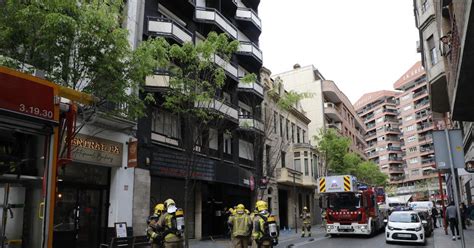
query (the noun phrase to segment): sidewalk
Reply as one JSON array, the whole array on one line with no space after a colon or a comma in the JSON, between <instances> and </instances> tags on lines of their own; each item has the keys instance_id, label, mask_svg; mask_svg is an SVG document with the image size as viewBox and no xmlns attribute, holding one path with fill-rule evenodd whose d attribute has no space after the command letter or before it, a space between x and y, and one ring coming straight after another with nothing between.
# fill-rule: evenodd
<instances>
[{"instance_id":1,"label":"sidewalk","mask_svg":"<svg viewBox=\"0 0 474 248\"><path fill-rule=\"evenodd\" d=\"M443 228L435 228L434 231L433 235L434 241L434 247L437 248L460 248L461 246L461 240L452 241L452 235L450 230L448 226L448 235L446 235ZM464 230L464 235L466 247L471 247L474 243L474 226L468 226L466 230Z\"/></svg>"},{"instance_id":2,"label":"sidewalk","mask_svg":"<svg viewBox=\"0 0 474 248\"><path fill-rule=\"evenodd\" d=\"M190 247L195 248L222 248L231 247L231 244L230 239L217 239L215 240L206 240L202 241L198 240L191 240L189 241L190 245ZM296 234L294 229L290 229L292 230L281 230L280 232L279 243L284 242L288 240L299 238L301 235L301 229L298 230L298 234L297 232ZM324 229L320 228L320 225L314 225L311 230L313 236L319 233L324 233L325 231Z\"/></svg>"}]
</instances>

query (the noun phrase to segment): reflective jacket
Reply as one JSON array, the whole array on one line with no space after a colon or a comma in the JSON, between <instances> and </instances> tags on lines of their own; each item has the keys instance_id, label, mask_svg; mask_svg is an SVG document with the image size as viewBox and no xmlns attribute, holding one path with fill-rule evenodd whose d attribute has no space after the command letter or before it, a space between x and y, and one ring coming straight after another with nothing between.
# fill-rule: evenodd
<instances>
[{"instance_id":1,"label":"reflective jacket","mask_svg":"<svg viewBox=\"0 0 474 248\"><path fill-rule=\"evenodd\" d=\"M303 224L310 224L311 222L311 214L308 212L303 212L300 216L303 220Z\"/></svg>"},{"instance_id":2,"label":"reflective jacket","mask_svg":"<svg viewBox=\"0 0 474 248\"><path fill-rule=\"evenodd\" d=\"M179 233L176 227L176 219L174 215L175 214L166 213L162 215L158 221L158 225L164 229L164 241L167 242L175 242L182 241L182 237L180 231Z\"/></svg>"},{"instance_id":3,"label":"reflective jacket","mask_svg":"<svg viewBox=\"0 0 474 248\"><path fill-rule=\"evenodd\" d=\"M243 212L235 214L229 217L228 223L232 228L232 236L235 237L240 237L244 236L247 237L250 235L251 227L252 223L249 215L248 215Z\"/></svg>"}]
</instances>

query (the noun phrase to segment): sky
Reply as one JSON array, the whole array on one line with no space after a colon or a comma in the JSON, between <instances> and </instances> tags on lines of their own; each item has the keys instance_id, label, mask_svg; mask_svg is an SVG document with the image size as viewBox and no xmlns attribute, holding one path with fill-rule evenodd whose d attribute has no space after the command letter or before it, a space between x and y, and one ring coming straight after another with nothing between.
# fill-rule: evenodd
<instances>
[{"instance_id":1,"label":"sky","mask_svg":"<svg viewBox=\"0 0 474 248\"><path fill-rule=\"evenodd\" d=\"M416 42L418 38L418 32L415 25L412 0L262 0L259 6L259 16L262 21L262 33L260 37L260 47L263 53L263 62L265 67L271 70L273 74L291 70L296 62L302 66L313 64L322 74L326 79L334 81L353 103L359 99L363 94L379 90L393 90L393 83L397 80L415 63L421 59L420 54L416 52Z\"/></svg>"}]
</instances>

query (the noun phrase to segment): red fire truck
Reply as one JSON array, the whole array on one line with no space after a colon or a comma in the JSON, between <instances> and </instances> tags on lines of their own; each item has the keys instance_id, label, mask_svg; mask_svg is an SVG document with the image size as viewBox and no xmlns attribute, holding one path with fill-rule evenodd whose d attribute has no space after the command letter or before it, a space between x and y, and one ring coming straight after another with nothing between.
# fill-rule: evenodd
<instances>
[{"instance_id":1,"label":"red fire truck","mask_svg":"<svg viewBox=\"0 0 474 248\"><path fill-rule=\"evenodd\" d=\"M356 177L349 175L343 175L339 176L334 176L320 177L318 180L319 184L318 191L320 195L321 207L325 210L326 228L326 232L332 236L342 234L351 234L372 235L385 227L384 220L387 216L386 208L383 207L385 199L383 188L378 187L376 188L367 186L357 182Z\"/></svg>"}]
</instances>

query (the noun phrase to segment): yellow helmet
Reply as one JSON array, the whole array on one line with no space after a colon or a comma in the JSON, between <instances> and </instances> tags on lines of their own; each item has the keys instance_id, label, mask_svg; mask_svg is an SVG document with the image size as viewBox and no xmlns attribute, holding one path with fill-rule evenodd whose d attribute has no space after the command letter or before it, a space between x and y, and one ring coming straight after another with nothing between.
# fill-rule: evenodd
<instances>
[{"instance_id":1,"label":"yellow helmet","mask_svg":"<svg viewBox=\"0 0 474 248\"><path fill-rule=\"evenodd\" d=\"M304 210L308 210L308 208L306 206L302 209Z\"/></svg>"},{"instance_id":2,"label":"yellow helmet","mask_svg":"<svg viewBox=\"0 0 474 248\"><path fill-rule=\"evenodd\" d=\"M243 204L239 204L236 206L236 210L239 210L244 211L245 209L244 205Z\"/></svg>"},{"instance_id":3,"label":"yellow helmet","mask_svg":"<svg viewBox=\"0 0 474 248\"><path fill-rule=\"evenodd\" d=\"M256 207L258 211L268 210L268 204L264 201L260 200L256 202Z\"/></svg>"},{"instance_id":4,"label":"yellow helmet","mask_svg":"<svg viewBox=\"0 0 474 248\"><path fill-rule=\"evenodd\" d=\"M164 203L164 207L167 208L170 206L168 205L175 205L175 201L172 199L167 199Z\"/></svg>"},{"instance_id":5,"label":"yellow helmet","mask_svg":"<svg viewBox=\"0 0 474 248\"><path fill-rule=\"evenodd\" d=\"M164 204L160 203L156 205L154 209L154 213L156 214L160 212L162 212L166 209L165 208Z\"/></svg>"}]
</instances>

